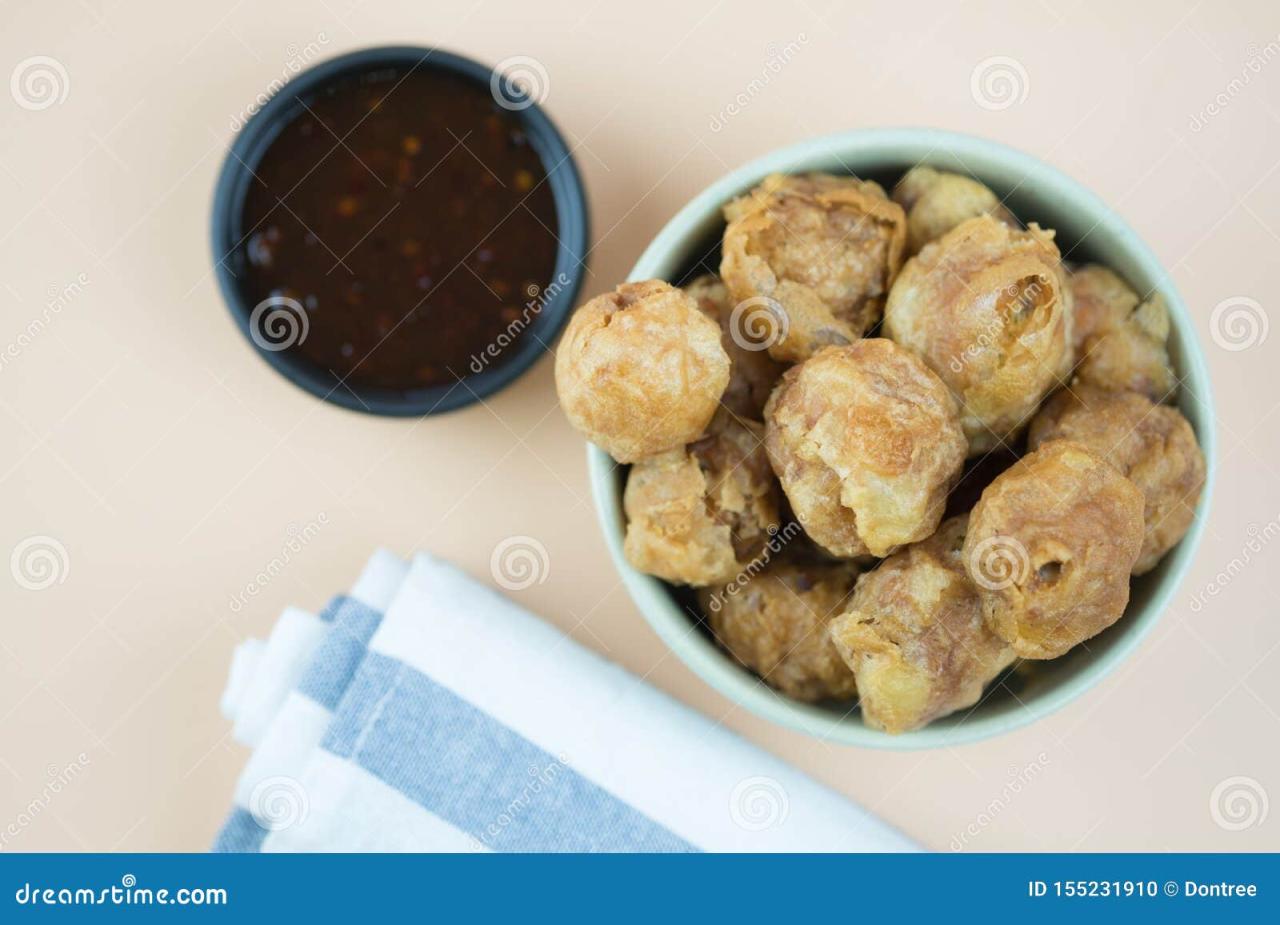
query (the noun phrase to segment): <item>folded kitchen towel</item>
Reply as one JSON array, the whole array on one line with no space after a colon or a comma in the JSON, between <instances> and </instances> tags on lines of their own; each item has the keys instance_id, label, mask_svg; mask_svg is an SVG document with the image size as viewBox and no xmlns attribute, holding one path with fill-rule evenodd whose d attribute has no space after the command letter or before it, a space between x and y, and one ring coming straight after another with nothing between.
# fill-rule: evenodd
<instances>
[{"instance_id":1,"label":"folded kitchen towel","mask_svg":"<svg viewBox=\"0 0 1280 925\"><path fill-rule=\"evenodd\" d=\"M260 709L260 701L232 691L272 687L245 672L288 672L299 680L267 722L236 788L235 805L214 847L226 851L912 851L909 840L874 816L594 653L448 564L420 554L409 567L384 551L374 555L354 589L326 608L324 636L310 653L295 645L300 665L264 656L234 665L223 708Z\"/></svg>"},{"instance_id":2,"label":"folded kitchen towel","mask_svg":"<svg viewBox=\"0 0 1280 925\"><path fill-rule=\"evenodd\" d=\"M319 616L326 632L315 649L294 648L292 662L282 657L270 662L261 656L266 647L259 639L242 642L233 656L230 677L222 705L235 730L243 727L242 713L258 711L251 723L265 729L254 749L236 785L232 810L218 837L215 851L259 851L269 830L287 823L291 802L305 798L295 787L312 754L318 749L340 699L364 655L368 641L408 570L404 562L382 549L373 555L349 594L336 597ZM257 672L274 665L298 679L298 684L274 709L234 692L251 688ZM272 822L272 814L285 816Z\"/></svg>"}]
</instances>

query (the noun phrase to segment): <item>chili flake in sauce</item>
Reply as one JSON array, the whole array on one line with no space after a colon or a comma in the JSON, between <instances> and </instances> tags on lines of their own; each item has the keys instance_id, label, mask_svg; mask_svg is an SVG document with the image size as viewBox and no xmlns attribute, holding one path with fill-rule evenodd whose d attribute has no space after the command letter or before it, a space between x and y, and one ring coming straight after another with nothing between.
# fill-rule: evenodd
<instances>
[{"instance_id":1,"label":"chili flake in sauce","mask_svg":"<svg viewBox=\"0 0 1280 925\"><path fill-rule=\"evenodd\" d=\"M246 293L255 303L275 296L295 299L307 313L306 335L290 348L355 385L403 389L452 383L468 374L470 361L501 337L506 345L527 335L528 308L552 279L557 253L557 215L543 164L523 132L518 116L498 106L485 88L448 71L383 69L338 80L313 97L264 152L243 207ZM485 365L501 365L502 354Z\"/></svg>"}]
</instances>

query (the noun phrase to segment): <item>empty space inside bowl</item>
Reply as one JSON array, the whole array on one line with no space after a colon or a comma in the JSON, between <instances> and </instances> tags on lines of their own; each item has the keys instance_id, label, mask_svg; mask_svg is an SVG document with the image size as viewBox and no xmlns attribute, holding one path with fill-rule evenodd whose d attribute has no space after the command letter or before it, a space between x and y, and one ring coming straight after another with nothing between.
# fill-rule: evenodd
<instances>
[{"instance_id":1,"label":"empty space inside bowl","mask_svg":"<svg viewBox=\"0 0 1280 925\"><path fill-rule=\"evenodd\" d=\"M1072 264L1101 263L1123 276L1142 296L1161 291L1169 304L1173 323L1169 346L1172 363L1182 383L1176 403L1195 429L1212 472L1212 430L1208 391L1202 363L1191 341L1193 328L1165 272L1119 218L1093 197L1057 172L1023 155L1011 170L1008 153L991 157L979 150L957 154L924 143L895 157L874 152L859 160L858 177L878 181L888 192L908 168L919 163L972 176L989 186L1021 220L1054 229L1060 251ZM992 683L976 707L930 723L929 732L967 738L965 726L981 716L983 726L1016 725L1030 700L1049 704L1044 711L1068 700L1103 673L1133 647L1152 621L1133 619L1139 613L1152 615L1163 609L1194 546L1206 504L1202 496L1201 515L1186 538L1150 572L1133 580L1126 615L1109 629L1055 660L1017 663ZM724 219L709 201L698 220L680 230L679 238L665 241L661 235L635 268L631 278L663 278L682 285L705 273L718 273ZM714 649L722 662L730 662L711 635L691 592L636 573L631 580L649 584L683 620L696 625L703 669L710 668L709 652ZM768 168L767 160L754 178L723 196L723 202L748 190L767 173L813 170L850 174L853 160L837 152L825 156L819 149L789 167ZM801 727L807 715L818 723L811 731L826 736L831 721L858 721L848 702L811 705L787 700L786 709ZM620 502L628 467L614 467L617 525L625 526ZM745 668L734 667L772 699L782 698Z\"/></svg>"}]
</instances>

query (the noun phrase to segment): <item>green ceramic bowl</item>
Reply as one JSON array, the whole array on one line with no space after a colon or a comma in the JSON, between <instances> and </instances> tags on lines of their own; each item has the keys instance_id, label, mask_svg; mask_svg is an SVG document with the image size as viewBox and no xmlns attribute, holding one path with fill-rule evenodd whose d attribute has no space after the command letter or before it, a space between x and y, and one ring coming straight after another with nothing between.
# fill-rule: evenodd
<instances>
[{"instance_id":1,"label":"green ceramic bowl","mask_svg":"<svg viewBox=\"0 0 1280 925\"><path fill-rule=\"evenodd\" d=\"M826 171L876 179L887 189L910 167L919 163L971 175L993 189L1019 217L1056 230L1059 247L1074 262L1096 261L1111 267L1142 292L1157 288L1168 301L1172 316L1171 357L1182 382L1178 405L1194 427L1207 461L1208 476L1195 523L1180 544L1151 572L1134 581L1127 613L1115 626L1059 659L1040 663L1031 679L997 686L975 707L938 721L920 731L894 736L867 727L852 705L815 706L792 701L773 691L719 648L700 623L689 594L633 569L625 560L622 550L625 521L621 503L626 471L596 446L588 446L589 476L605 539L630 595L658 634L697 674L730 699L767 719L837 743L903 749L940 747L974 741L1018 728L1054 711L1093 686L1129 655L1160 617L1193 558L1203 532L1216 465L1213 408L1207 369L1188 310L1153 252L1097 196L1053 168L1024 153L987 140L937 130L904 128L854 131L811 140L771 153L730 173L693 199L663 228L634 266L629 279L660 278L679 283L718 266L718 242L724 227L720 207L773 172Z\"/></svg>"}]
</instances>

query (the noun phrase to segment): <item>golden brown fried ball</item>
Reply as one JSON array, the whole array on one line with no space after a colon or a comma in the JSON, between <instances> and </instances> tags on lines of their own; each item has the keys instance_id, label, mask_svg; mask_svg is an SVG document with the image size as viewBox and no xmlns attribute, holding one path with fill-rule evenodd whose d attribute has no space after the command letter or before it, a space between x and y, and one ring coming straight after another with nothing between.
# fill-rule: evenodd
<instances>
[{"instance_id":1,"label":"golden brown fried ball","mask_svg":"<svg viewBox=\"0 0 1280 925\"><path fill-rule=\"evenodd\" d=\"M1094 264L1087 264L1070 271L1068 279L1074 298L1073 329L1073 348L1078 354L1082 353L1084 341L1134 312L1140 301L1138 294L1119 276L1108 268Z\"/></svg>"},{"instance_id":2,"label":"golden brown fried ball","mask_svg":"<svg viewBox=\"0 0 1280 925\"><path fill-rule=\"evenodd\" d=\"M1053 659L1105 629L1121 617L1129 597L1129 577L1143 543L1143 493L1100 456L1078 442L1056 439L1027 455L991 483L972 512L964 548L965 568L979 589L988 625L1023 658Z\"/></svg>"},{"instance_id":3,"label":"golden brown fried ball","mask_svg":"<svg viewBox=\"0 0 1280 925\"><path fill-rule=\"evenodd\" d=\"M1032 451L1051 440L1066 439L1081 443L1102 456L1138 487L1145 499L1143 546L1132 571L1135 576L1149 571L1183 537L1191 525L1206 475L1205 461L1192 428L1184 416L1174 407L1153 404L1147 397L1135 392L1112 392L1078 384L1071 391L1063 390L1048 401L1030 425L1027 444Z\"/></svg>"},{"instance_id":4,"label":"golden brown fried ball","mask_svg":"<svg viewBox=\"0 0 1280 925\"><path fill-rule=\"evenodd\" d=\"M709 433L687 447L644 459L632 465L624 493L624 510L628 519L623 550L633 567L673 583L700 586L727 582L765 551L766 542L777 529L781 494L764 449L762 425L741 421L723 410L714 420Z\"/></svg>"},{"instance_id":5,"label":"golden brown fried ball","mask_svg":"<svg viewBox=\"0 0 1280 925\"><path fill-rule=\"evenodd\" d=\"M850 177L811 174L802 176L769 175L756 189L726 205L721 274L734 302L762 313L760 322L771 326L769 353L780 362L802 361L824 346L846 344L862 336L878 320L886 294L903 261L907 224L901 207L887 198L879 184Z\"/></svg>"},{"instance_id":6,"label":"golden brown fried ball","mask_svg":"<svg viewBox=\"0 0 1280 925\"><path fill-rule=\"evenodd\" d=\"M1069 366L1070 300L1053 235L1033 224L1025 231L1012 228L985 214L963 222L908 261L891 290L885 312L885 335L918 354L955 394L961 405L961 419L971 455L983 453L1013 439Z\"/></svg>"},{"instance_id":7,"label":"golden brown fried ball","mask_svg":"<svg viewBox=\"0 0 1280 925\"><path fill-rule=\"evenodd\" d=\"M962 553L968 517L962 516L945 521L933 536L886 559L875 570L861 575L848 611L831 623L831 637L856 678L863 718L868 725L894 734L922 727L933 720L976 704L987 684L1015 659L1013 650L987 627L977 589L966 573Z\"/></svg>"},{"instance_id":8,"label":"golden brown fried ball","mask_svg":"<svg viewBox=\"0 0 1280 925\"><path fill-rule=\"evenodd\" d=\"M771 462L799 522L814 541L836 556L888 555L899 546L928 537L941 519L947 494L960 473L965 455L965 441L959 425L957 405L941 381L916 356L883 338L862 339L847 346L826 348L785 374L765 407L766 444Z\"/></svg>"},{"instance_id":9,"label":"golden brown fried ball","mask_svg":"<svg viewBox=\"0 0 1280 925\"><path fill-rule=\"evenodd\" d=\"M1077 357L1076 375L1079 381L1106 389L1138 391L1156 402L1170 401L1176 392L1177 382L1169 358L1167 344L1170 332L1169 310L1162 296L1156 292L1145 301L1114 272L1098 265L1086 265L1070 275L1075 307L1075 350Z\"/></svg>"},{"instance_id":10,"label":"golden brown fried ball","mask_svg":"<svg viewBox=\"0 0 1280 925\"><path fill-rule=\"evenodd\" d=\"M970 177L921 165L908 171L893 190L892 198L902 206L907 215L908 255L915 255L928 243L940 237L967 219L986 214L1016 228L1018 222L988 187Z\"/></svg>"},{"instance_id":11,"label":"golden brown fried ball","mask_svg":"<svg viewBox=\"0 0 1280 925\"><path fill-rule=\"evenodd\" d=\"M759 674L767 684L788 695L802 701L847 700L856 696L855 676L838 654L828 632L830 622L844 610L858 571L851 563L800 564L775 559L760 571L722 588L701 590L699 602L718 640L740 663Z\"/></svg>"},{"instance_id":12,"label":"golden brown fried ball","mask_svg":"<svg viewBox=\"0 0 1280 925\"><path fill-rule=\"evenodd\" d=\"M730 380L720 403L740 417L761 421L763 408L776 381L786 368L768 355L766 342L759 336L769 330L767 320L748 308L735 314L735 307L724 284L715 276L709 274L697 278L684 289L695 298L703 311L720 325L722 332L722 345L731 361ZM755 326L762 320L766 324L762 331Z\"/></svg>"},{"instance_id":13,"label":"golden brown fried ball","mask_svg":"<svg viewBox=\"0 0 1280 925\"><path fill-rule=\"evenodd\" d=\"M700 310L694 298L662 281L652 280L625 284L582 305L574 313L556 355L555 371L558 396L570 423L619 462L629 462L680 447L696 439L706 429L728 384L730 363L721 343L720 328Z\"/></svg>"}]
</instances>

